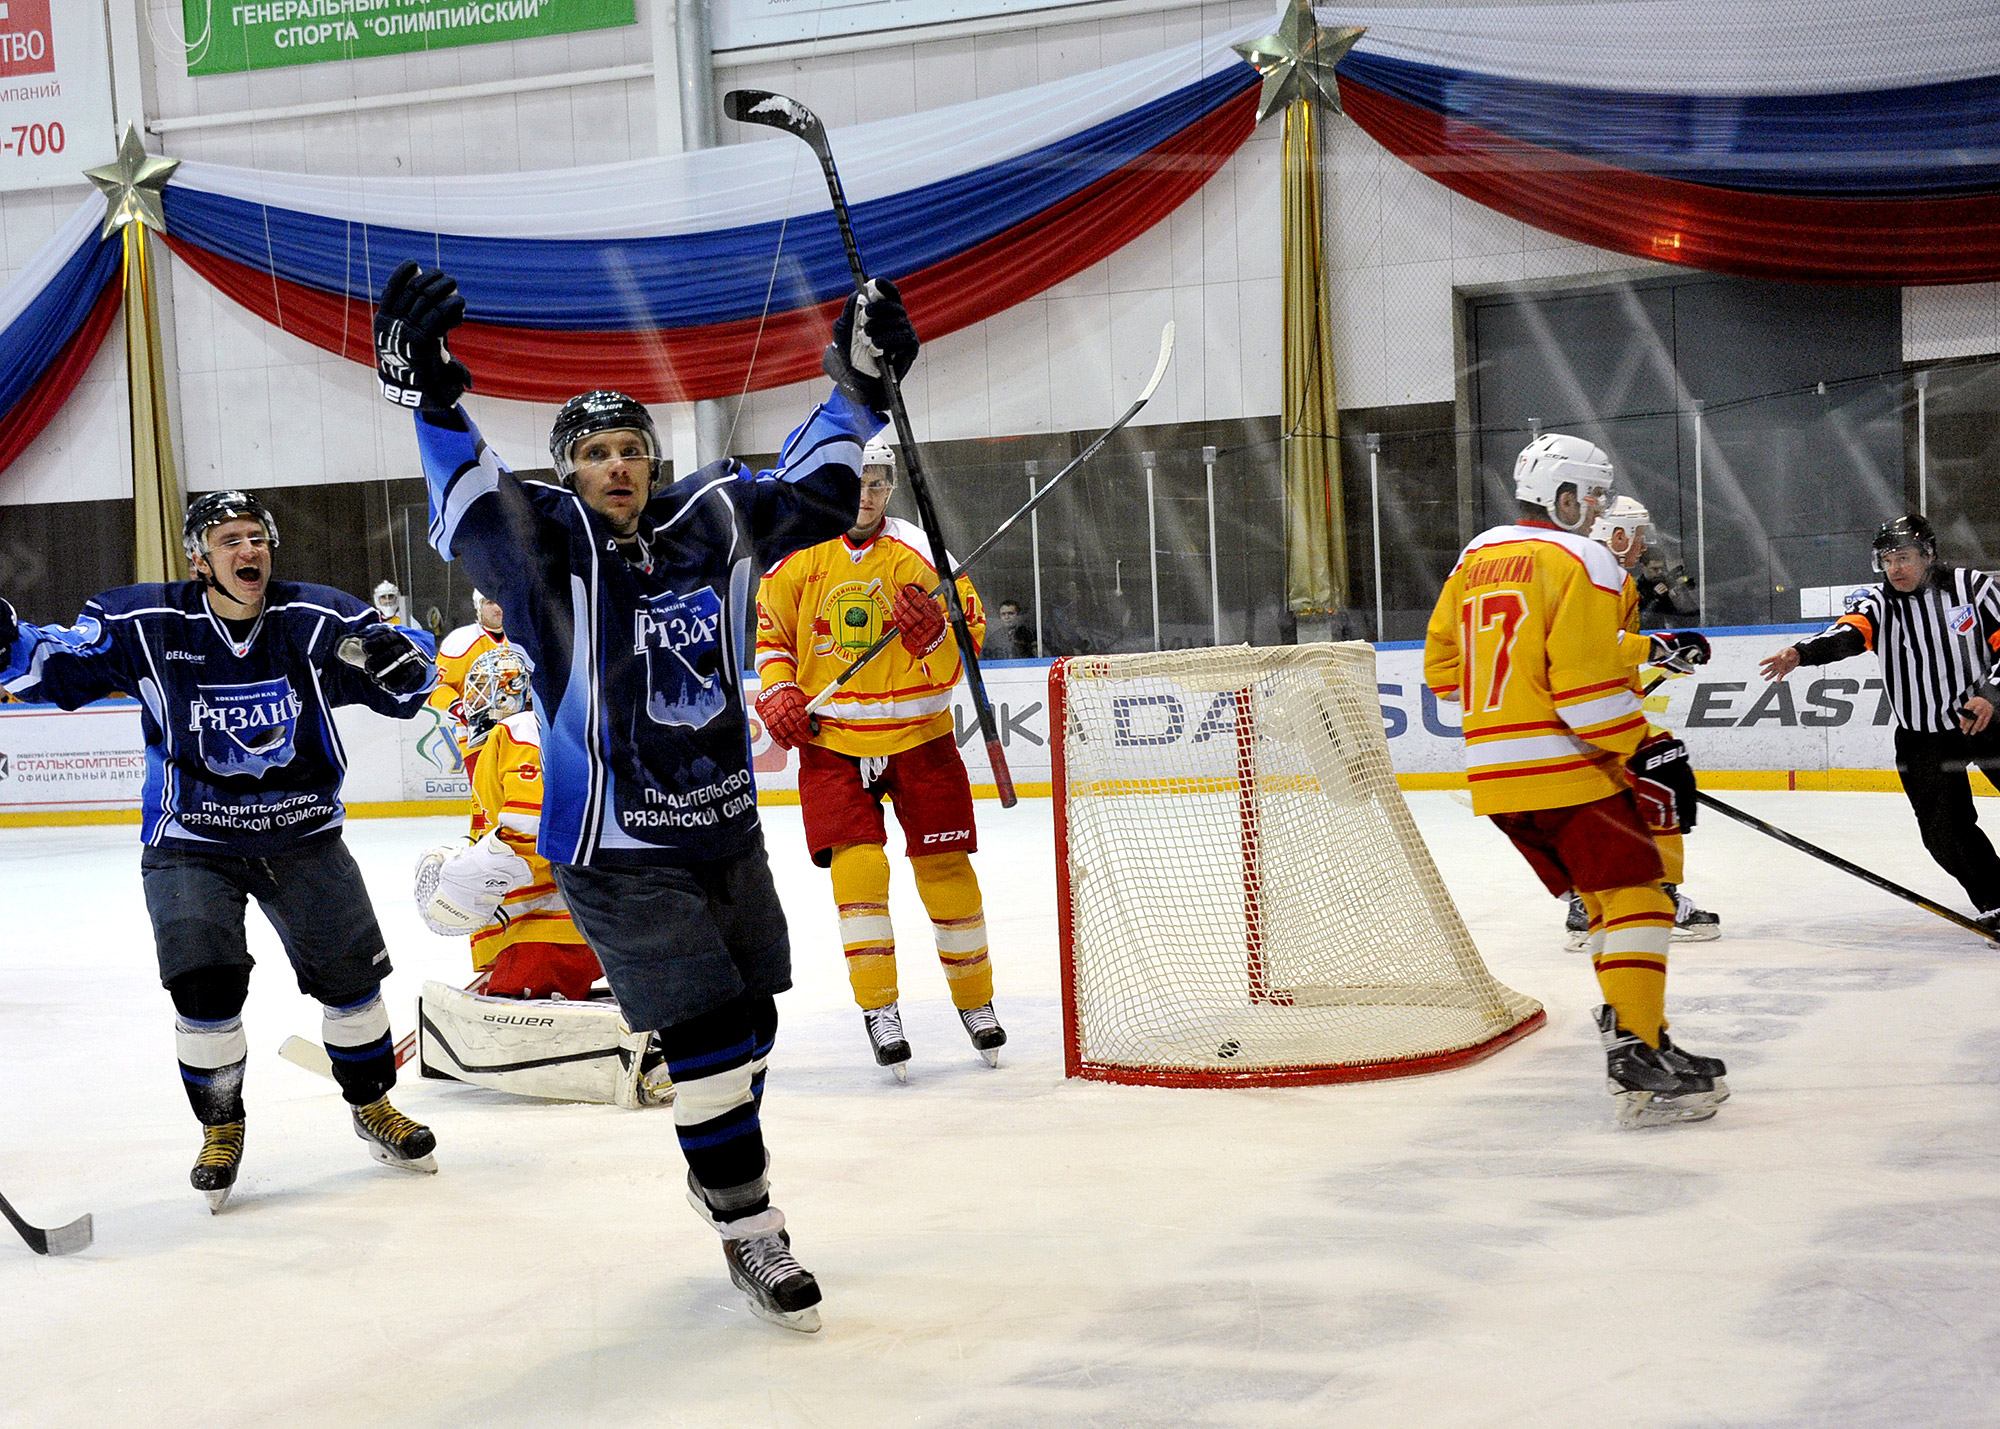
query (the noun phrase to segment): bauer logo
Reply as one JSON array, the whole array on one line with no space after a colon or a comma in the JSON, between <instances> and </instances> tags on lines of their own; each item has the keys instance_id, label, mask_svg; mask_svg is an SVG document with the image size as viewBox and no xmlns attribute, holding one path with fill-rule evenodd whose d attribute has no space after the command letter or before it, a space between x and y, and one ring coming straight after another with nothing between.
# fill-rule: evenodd
<instances>
[{"instance_id":1,"label":"bauer logo","mask_svg":"<svg viewBox=\"0 0 2000 1429\"><path fill-rule=\"evenodd\" d=\"M201 759L217 775L257 778L274 768L289 764L295 755L294 735L302 703L286 678L237 685L197 686L197 697L190 703L188 731L196 736Z\"/></svg>"},{"instance_id":2,"label":"bauer logo","mask_svg":"<svg viewBox=\"0 0 2000 1429\"><path fill-rule=\"evenodd\" d=\"M51 0L0 0L0 78L52 73L56 67L51 29Z\"/></svg>"}]
</instances>

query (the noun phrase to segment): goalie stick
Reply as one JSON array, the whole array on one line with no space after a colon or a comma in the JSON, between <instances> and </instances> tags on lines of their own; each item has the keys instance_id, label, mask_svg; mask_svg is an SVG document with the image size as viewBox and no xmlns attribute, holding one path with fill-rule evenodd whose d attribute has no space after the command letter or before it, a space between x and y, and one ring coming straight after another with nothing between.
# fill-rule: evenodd
<instances>
[{"instance_id":1,"label":"goalie stick","mask_svg":"<svg viewBox=\"0 0 2000 1429\"><path fill-rule=\"evenodd\" d=\"M1930 899L1720 800L1703 791L1697 791L1697 798L1703 804L1778 841L1829 864L1891 894L1992 941L2000 942L2000 932L1986 927Z\"/></svg>"},{"instance_id":2,"label":"goalie stick","mask_svg":"<svg viewBox=\"0 0 2000 1429\"><path fill-rule=\"evenodd\" d=\"M331 1080L334 1076L331 1058L322 1045L298 1036L287 1037L278 1050L280 1057L307 1071ZM414 1028L394 1045L395 1066L399 1070L408 1064L416 1053L418 1030ZM475 993L484 992L489 974L481 971L464 990Z\"/></svg>"},{"instance_id":3,"label":"goalie stick","mask_svg":"<svg viewBox=\"0 0 2000 1429\"><path fill-rule=\"evenodd\" d=\"M930 592L934 596L957 580L1023 518L1033 511L1063 480L1094 456L1113 435L1130 423L1154 395L1172 358L1176 327L1171 320L1164 325L1155 369L1141 394L1112 425L1066 465L965 558L954 565L949 574ZM892 621L879 637L841 676L818 692L805 707L809 717L826 703L889 645L900 631Z\"/></svg>"},{"instance_id":4,"label":"goalie stick","mask_svg":"<svg viewBox=\"0 0 2000 1429\"><path fill-rule=\"evenodd\" d=\"M0 1195L0 1212L37 1255L65 1255L74 1253L90 1246L94 1239L93 1217L89 1212L65 1225L49 1229L33 1226L21 1217L4 1197Z\"/></svg>"},{"instance_id":5,"label":"goalie stick","mask_svg":"<svg viewBox=\"0 0 2000 1429\"><path fill-rule=\"evenodd\" d=\"M806 142L820 162L857 295L867 296L869 280L853 231L848 205L822 121L808 107L789 97L762 90L741 89L726 93L723 102L724 113L734 121L780 129ZM982 733L1000 804L1011 809L1018 801L964 611L955 584L944 582L946 612L957 638L969 692ZM923 531L941 563L949 549L923 470L918 446L893 364L883 362L881 376L902 448Z\"/></svg>"}]
</instances>

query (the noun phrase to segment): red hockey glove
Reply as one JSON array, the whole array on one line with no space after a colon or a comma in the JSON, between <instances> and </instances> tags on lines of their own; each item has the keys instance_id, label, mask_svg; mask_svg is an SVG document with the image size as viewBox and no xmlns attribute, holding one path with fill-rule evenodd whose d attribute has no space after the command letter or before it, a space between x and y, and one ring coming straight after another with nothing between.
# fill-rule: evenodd
<instances>
[{"instance_id":1,"label":"red hockey glove","mask_svg":"<svg viewBox=\"0 0 2000 1429\"><path fill-rule=\"evenodd\" d=\"M900 638L905 648L915 657L921 659L930 655L943 643L946 627L944 613L938 602L920 585L909 583L899 593L892 609L892 617L899 628Z\"/></svg>"},{"instance_id":2,"label":"red hockey glove","mask_svg":"<svg viewBox=\"0 0 2000 1429\"><path fill-rule=\"evenodd\" d=\"M809 718L806 712L809 701L799 686L791 682L780 682L762 691L756 702L757 713L774 740L784 748L798 748L809 742L811 733Z\"/></svg>"},{"instance_id":3,"label":"red hockey glove","mask_svg":"<svg viewBox=\"0 0 2000 1429\"><path fill-rule=\"evenodd\" d=\"M1644 742L1628 761L1627 770L1633 781L1633 791L1649 829L1656 834L1681 833L1693 828L1697 814L1696 781L1685 745L1674 736L1662 734Z\"/></svg>"}]
</instances>

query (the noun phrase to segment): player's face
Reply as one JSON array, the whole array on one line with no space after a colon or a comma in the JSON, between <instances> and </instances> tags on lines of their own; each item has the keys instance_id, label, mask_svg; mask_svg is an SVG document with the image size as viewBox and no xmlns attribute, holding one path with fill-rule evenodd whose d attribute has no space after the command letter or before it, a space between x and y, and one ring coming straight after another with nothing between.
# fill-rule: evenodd
<instances>
[{"instance_id":1,"label":"player's face","mask_svg":"<svg viewBox=\"0 0 2000 1429\"><path fill-rule=\"evenodd\" d=\"M1892 587L1901 593L1910 593L1920 586L1931 559L1918 547L1901 547L1881 554L1880 569Z\"/></svg>"},{"instance_id":2,"label":"player's face","mask_svg":"<svg viewBox=\"0 0 2000 1429\"><path fill-rule=\"evenodd\" d=\"M617 535L626 536L637 530L640 515L651 495L651 464L646 437L636 430L619 429L591 434L579 439L571 449L574 488L587 507L606 519Z\"/></svg>"},{"instance_id":3,"label":"player's face","mask_svg":"<svg viewBox=\"0 0 2000 1429\"><path fill-rule=\"evenodd\" d=\"M1640 532L1617 529L1611 532L1609 544L1611 551L1624 569L1631 570L1642 558L1646 550L1644 538Z\"/></svg>"},{"instance_id":4,"label":"player's face","mask_svg":"<svg viewBox=\"0 0 2000 1429\"><path fill-rule=\"evenodd\" d=\"M1004 627L1011 628L1018 624L1020 614L1018 608L1008 603L1003 603L999 608L999 617Z\"/></svg>"},{"instance_id":5,"label":"player's face","mask_svg":"<svg viewBox=\"0 0 2000 1429\"><path fill-rule=\"evenodd\" d=\"M206 554L195 562L196 571L210 575L237 604L253 609L261 604L270 577L271 557L266 530L261 522L253 518L239 517L213 526L202 536Z\"/></svg>"},{"instance_id":6,"label":"player's face","mask_svg":"<svg viewBox=\"0 0 2000 1429\"><path fill-rule=\"evenodd\" d=\"M393 620L398 612L398 597L394 594L387 591L375 597L374 604L379 615L385 620Z\"/></svg>"},{"instance_id":7,"label":"player's face","mask_svg":"<svg viewBox=\"0 0 2000 1429\"><path fill-rule=\"evenodd\" d=\"M864 539L873 534L882 521L887 504L894 490L894 476L881 468L868 468L863 471L857 521L849 534L858 539Z\"/></svg>"},{"instance_id":8,"label":"player's face","mask_svg":"<svg viewBox=\"0 0 2000 1429\"><path fill-rule=\"evenodd\" d=\"M502 610L498 602L482 596L478 602L476 611L479 624L488 631L498 633L504 629Z\"/></svg>"}]
</instances>

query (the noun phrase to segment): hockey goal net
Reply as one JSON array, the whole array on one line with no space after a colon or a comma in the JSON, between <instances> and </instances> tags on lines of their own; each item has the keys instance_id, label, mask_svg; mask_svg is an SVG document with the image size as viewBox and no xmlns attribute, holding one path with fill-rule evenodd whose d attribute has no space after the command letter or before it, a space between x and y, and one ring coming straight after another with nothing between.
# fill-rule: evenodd
<instances>
[{"instance_id":1,"label":"hockey goal net","mask_svg":"<svg viewBox=\"0 0 2000 1429\"><path fill-rule=\"evenodd\" d=\"M1393 774L1379 704L1373 650L1361 642L1270 648L1238 647L1058 660L1049 677L1067 1074L1104 1080L1188 1086L1361 1080L1434 1071L1480 1059L1543 1024L1541 1004L1500 984L1485 967L1421 839Z\"/></svg>"}]
</instances>

